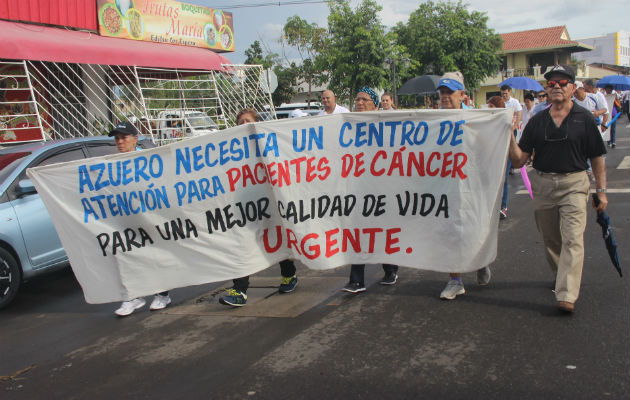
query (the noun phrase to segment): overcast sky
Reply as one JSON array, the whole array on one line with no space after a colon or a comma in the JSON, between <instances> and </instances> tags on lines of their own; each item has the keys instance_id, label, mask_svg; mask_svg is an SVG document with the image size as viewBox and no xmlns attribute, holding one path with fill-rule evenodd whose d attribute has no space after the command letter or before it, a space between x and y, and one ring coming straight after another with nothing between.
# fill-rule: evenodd
<instances>
[{"instance_id":1,"label":"overcast sky","mask_svg":"<svg viewBox=\"0 0 630 400\"><path fill-rule=\"evenodd\" d=\"M630 31L630 0L523 0L519 1L501 0L468 0L469 8L486 13L489 17L488 25L498 33L503 33L562 25L566 25L570 36L573 40L586 37L597 36L622 30ZM260 40L273 51L279 53L281 49L278 44L281 30L288 17L295 15L321 26L327 26L328 7L326 3L303 5L273 6L229 9L233 5L270 3L270 0L184 0L184 2L215 8L219 8L233 13L236 52L224 54L234 63L242 63L245 59L244 51L256 40ZM389 28L399 22L406 22L410 13L414 11L422 1L400 0L378 1L384 7L380 14L381 22ZM351 5L356 6L360 1L353 0ZM288 0L278 0L282 3Z\"/></svg>"}]
</instances>

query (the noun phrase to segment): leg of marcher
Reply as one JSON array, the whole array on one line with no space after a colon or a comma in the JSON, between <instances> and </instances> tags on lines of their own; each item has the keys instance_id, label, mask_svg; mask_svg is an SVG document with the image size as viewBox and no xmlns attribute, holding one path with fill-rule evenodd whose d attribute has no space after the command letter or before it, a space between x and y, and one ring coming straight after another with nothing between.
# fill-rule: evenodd
<instances>
[{"instance_id":1,"label":"leg of marcher","mask_svg":"<svg viewBox=\"0 0 630 400\"><path fill-rule=\"evenodd\" d=\"M500 215L500 219L504 219L507 218L507 214L508 192L508 184L509 172L511 168L511 162L509 158L507 160L506 170L503 189L503 194L501 204Z\"/></svg>"},{"instance_id":2,"label":"leg of marcher","mask_svg":"<svg viewBox=\"0 0 630 400\"><path fill-rule=\"evenodd\" d=\"M218 299L221 304L228 305L235 307L240 307L245 305L247 301L247 294L246 294L249 284L249 276L239 278L233 280L233 288L227 290L227 294Z\"/></svg>"},{"instance_id":3,"label":"leg of marcher","mask_svg":"<svg viewBox=\"0 0 630 400\"><path fill-rule=\"evenodd\" d=\"M351 267L349 283L342 289L348 292L355 293L365 291L364 278L365 264L353 264Z\"/></svg>"},{"instance_id":4,"label":"leg of marcher","mask_svg":"<svg viewBox=\"0 0 630 400\"><path fill-rule=\"evenodd\" d=\"M554 177L550 175L541 175L537 172L531 175L531 181L533 194L534 198L533 202L534 210L534 215L537 227L543 238L546 257L555 279L557 272L557 267L562 244L560 235L559 218L558 208L555 199L555 188Z\"/></svg>"},{"instance_id":5,"label":"leg of marcher","mask_svg":"<svg viewBox=\"0 0 630 400\"><path fill-rule=\"evenodd\" d=\"M280 293L289 293L295 290L298 283L298 279L296 275L296 268L294 262L291 260L284 260L280 262L281 276L282 276L281 283L278 289Z\"/></svg>"},{"instance_id":6,"label":"leg of marcher","mask_svg":"<svg viewBox=\"0 0 630 400\"><path fill-rule=\"evenodd\" d=\"M398 267L397 265L389 264L383 264L382 267L385 273L383 278L381 279L380 284L385 285L394 285L397 281L397 275Z\"/></svg>"},{"instance_id":7,"label":"leg of marcher","mask_svg":"<svg viewBox=\"0 0 630 400\"><path fill-rule=\"evenodd\" d=\"M583 238L586 225L588 194L590 185L586 176L582 174L573 174L567 179L562 190L565 192L559 210L561 220L560 225L562 240L562 248L559 259L556 286L556 300L573 303L578 299L584 259L584 242Z\"/></svg>"}]
</instances>

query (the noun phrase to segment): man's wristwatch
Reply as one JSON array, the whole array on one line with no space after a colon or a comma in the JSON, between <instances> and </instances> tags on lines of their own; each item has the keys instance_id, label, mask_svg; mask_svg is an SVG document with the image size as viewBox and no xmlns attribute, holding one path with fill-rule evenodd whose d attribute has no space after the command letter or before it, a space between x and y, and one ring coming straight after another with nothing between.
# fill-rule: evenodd
<instances>
[{"instance_id":1,"label":"man's wristwatch","mask_svg":"<svg viewBox=\"0 0 630 400\"><path fill-rule=\"evenodd\" d=\"M596 192L599 193L607 193L607 189L605 188L596 188Z\"/></svg>"}]
</instances>

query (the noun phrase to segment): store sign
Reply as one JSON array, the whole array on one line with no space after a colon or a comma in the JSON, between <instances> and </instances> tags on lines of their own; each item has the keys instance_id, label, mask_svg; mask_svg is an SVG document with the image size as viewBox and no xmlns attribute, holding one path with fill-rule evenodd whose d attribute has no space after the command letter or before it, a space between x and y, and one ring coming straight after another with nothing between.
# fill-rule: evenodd
<instances>
[{"instance_id":1,"label":"store sign","mask_svg":"<svg viewBox=\"0 0 630 400\"><path fill-rule=\"evenodd\" d=\"M99 33L104 36L114 37L162 43L208 48L218 52L234 51L233 17L231 13L211 8L168 0L98 0Z\"/></svg>"}]
</instances>

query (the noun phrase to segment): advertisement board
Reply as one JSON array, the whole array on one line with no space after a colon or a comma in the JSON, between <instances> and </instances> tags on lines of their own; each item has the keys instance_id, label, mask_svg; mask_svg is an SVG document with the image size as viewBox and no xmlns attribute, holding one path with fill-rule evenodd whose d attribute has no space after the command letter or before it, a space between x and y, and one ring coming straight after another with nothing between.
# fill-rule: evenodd
<instances>
[{"instance_id":1,"label":"advertisement board","mask_svg":"<svg viewBox=\"0 0 630 400\"><path fill-rule=\"evenodd\" d=\"M234 51L234 33L232 13L216 9L169 0L98 0L99 33L104 36L171 44L207 48L217 52L229 52Z\"/></svg>"}]
</instances>

